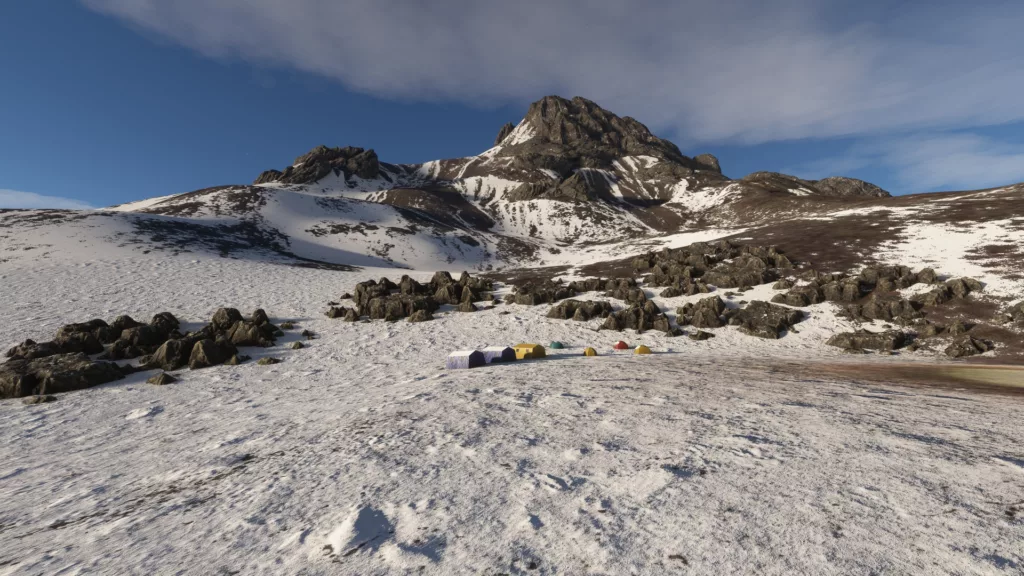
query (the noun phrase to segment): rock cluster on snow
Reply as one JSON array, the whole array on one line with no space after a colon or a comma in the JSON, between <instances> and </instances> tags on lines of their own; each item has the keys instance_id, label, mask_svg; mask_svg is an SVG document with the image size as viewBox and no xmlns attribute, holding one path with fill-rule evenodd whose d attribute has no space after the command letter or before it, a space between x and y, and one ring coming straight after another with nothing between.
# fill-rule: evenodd
<instances>
[{"instance_id":1,"label":"rock cluster on snow","mask_svg":"<svg viewBox=\"0 0 1024 576\"><path fill-rule=\"evenodd\" d=\"M648 274L644 285L652 287L666 287L661 296L670 297L709 292L709 285L721 288L733 288L763 284L780 278L782 270L792 269L793 264L785 255L773 247L743 245L724 240L712 243L696 243L683 248L666 249L635 258L632 265L637 272Z\"/></svg>"},{"instance_id":2,"label":"rock cluster on snow","mask_svg":"<svg viewBox=\"0 0 1024 576\"><path fill-rule=\"evenodd\" d=\"M65 325L58 330L53 340L39 343L29 339L7 351L8 361L0 366L0 398L63 392L91 387L113 381L137 370L153 369L174 370L187 366L198 369L238 360L237 346L272 346L280 333L262 309L256 310L247 321L236 308L221 308L212 316L210 324L197 331L183 334L179 331L180 323L171 312L162 312L154 316L149 323L143 324L124 314L108 323L101 319ZM118 365L112 360L128 360L140 358L139 368ZM95 361L89 355L99 355Z\"/></svg>"},{"instance_id":3,"label":"rock cluster on snow","mask_svg":"<svg viewBox=\"0 0 1024 576\"><path fill-rule=\"evenodd\" d=\"M405 274L397 284L385 277L378 281L370 280L358 283L351 298L356 303L353 307L331 306L327 312L328 318L341 318L352 323L365 317L395 322L406 317L410 322L420 322L432 319L432 314L443 305L454 305L459 312L473 312L477 310L474 302L488 299L493 287L492 281L463 272L456 282L448 272L437 272L429 282L421 283Z\"/></svg>"}]
</instances>

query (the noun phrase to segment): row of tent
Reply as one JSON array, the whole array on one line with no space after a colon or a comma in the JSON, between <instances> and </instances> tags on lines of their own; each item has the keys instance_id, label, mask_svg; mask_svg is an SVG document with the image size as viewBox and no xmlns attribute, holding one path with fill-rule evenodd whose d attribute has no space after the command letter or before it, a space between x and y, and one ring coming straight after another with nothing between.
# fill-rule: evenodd
<instances>
[{"instance_id":1,"label":"row of tent","mask_svg":"<svg viewBox=\"0 0 1024 576\"><path fill-rule=\"evenodd\" d=\"M480 367L486 364L512 362L519 360L538 359L546 357L545 348L540 344L522 343L512 347L494 346L487 347L480 350L468 350L452 352L447 358L446 369L460 369ZM653 353L648 346L640 345L634 349L634 354L644 355ZM584 356L598 356L597 351L591 347L586 347L583 352ZM616 350L625 350L630 347L624 342L619 341L612 348ZM559 342L552 342L550 346L553 349L563 349L564 345Z\"/></svg>"}]
</instances>

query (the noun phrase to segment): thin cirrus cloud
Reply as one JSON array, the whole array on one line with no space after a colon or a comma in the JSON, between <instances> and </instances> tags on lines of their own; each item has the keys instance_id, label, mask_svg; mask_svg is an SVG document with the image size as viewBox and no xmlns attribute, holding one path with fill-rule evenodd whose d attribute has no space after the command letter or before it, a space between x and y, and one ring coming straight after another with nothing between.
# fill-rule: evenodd
<instances>
[{"instance_id":1,"label":"thin cirrus cloud","mask_svg":"<svg viewBox=\"0 0 1024 576\"><path fill-rule=\"evenodd\" d=\"M586 96L617 112L633 115L687 143L723 142L750 143L925 129L963 128L1024 120L1019 94L1024 92L1024 36L1015 28L1024 17L1024 2L979 0L967 11L962 3L945 0L900 3L838 0L718 0L431 0L81 0L87 7L160 34L208 55L284 65L336 79L352 89L388 98L451 100L482 104L528 101L547 93Z\"/></svg>"},{"instance_id":2,"label":"thin cirrus cloud","mask_svg":"<svg viewBox=\"0 0 1024 576\"><path fill-rule=\"evenodd\" d=\"M969 133L924 133L868 143L856 143L840 155L811 163L791 167L787 171L810 178L819 178L839 173L847 173L869 167L882 166L891 171L896 182L907 190L924 191L951 188L965 190L999 186L1024 179L1024 145L1010 143Z\"/></svg>"},{"instance_id":3,"label":"thin cirrus cloud","mask_svg":"<svg viewBox=\"0 0 1024 576\"><path fill-rule=\"evenodd\" d=\"M60 197L43 195L29 192L0 189L0 209L67 209L76 210L93 209L94 207L86 203L72 199Z\"/></svg>"}]
</instances>

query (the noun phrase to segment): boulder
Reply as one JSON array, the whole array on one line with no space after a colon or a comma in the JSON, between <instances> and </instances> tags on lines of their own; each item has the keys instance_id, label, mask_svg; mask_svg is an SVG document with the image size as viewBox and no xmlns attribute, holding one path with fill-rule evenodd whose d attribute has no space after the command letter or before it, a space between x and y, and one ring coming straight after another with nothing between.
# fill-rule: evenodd
<instances>
[{"instance_id":1,"label":"boulder","mask_svg":"<svg viewBox=\"0 0 1024 576\"><path fill-rule=\"evenodd\" d=\"M232 365L232 366L241 364L250 360L252 357L245 355L241 355L235 354L230 359L225 362L225 365Z\"/></svg>"},{"instance_id":2,"label":"boulder","mask_svg":"<svg viewBox=\"0 0 1024 576\"><path fill-rule=\"evenodd\" d=\"M856 278L847 278L842 280L828 282L821 287L821 292L825 300L832 302L854 302L863 296L866 291L860 279Z\"/></svg>"},{"instance_id":3,"label":"boulder","mask_svg":"<svg viewBox=\"0 0 1024 576\"><path fill-rule=\"evenodd\" d=\"M408 322L423 322L428 321L433 319L432 315L429 311L425 310L416 311L408 317Z\"/></svg>"},{"instance_id":4,"label":"boulder","mask_svg":"<svg viewBox=\"0 0 1024 576\"><path fill-rule=\"evenodd\" d=\"M162 312L154 315L149 325L160 333L166 335L168 335L179 329L180 323L176 317L169 312Z\"/></svg>"},{"instance_id":5,"label":"boulder","mask_svg":"<svg viewBox=\"0 0 1024 576\"><path fill-rule=\"evenodd\" d=\"M477 307L471 302L463 302L455 309L459 312L477 312Z\"/></svg>"},{"instance_id":6,"label":"boulder","mask_svg":"<svg viewBox=\"0 0 1024 576\"><path fill-rule=\"evenodd\" d=\"M266 312L262 309L256 309L251 316L251 322L257 326L261 326L265 324L269 324L270 320Z\"/></svg>"},{"instance_id":7,"label":"boulder","mask_svg":"<svg viewBox=\"0 0 1024 576\"><path fill-rule=\"evenodd\" d=\"M60 348L63 353L72 353L81 352L90 355L102 353L104 349L103 343L94 335L88 332L77 332L71 333L58 334L53 343Z\"/></svg>"},{"instance_id":8,"label":"boulder","mask_svg":"<svg viewBox=\"0 0 1024 576\"><path fill-rule=\"evenodd\" d=\"M227 331L236 323L244 320L240 312L234 308L219 308L214 314L211 320L211 324L218 332Z\"/></svg>"},{"instance_id":9,"label":"boulder","mask_svg":"<svg viewBox=\"0 0 1024 576\"><path fill-rule=\"evenodd\" d=\"M178 370L188 365L196 342L194 339L180 339L168 340L157 349L149 358L145 365L147 368L158 368L169 371Z\"/></svg>"},{"instance_id":10,"label":"boulder","mask_svg":"<svg viewBox=\"0 0 1024 576\"><path fill-rule=\"evenodd\" d=\"M712 333L700 330L690 333L689 337L693 340L698 341L706 341L716 336Z\"/></svg>"},{"instance_id":11,"label":"boulder","mask_svg":"<svg viewBox=\"0 0 1024 576\"><path fill-rule=\"evenodd\" d=\"M722 316L726 309L724 301L718 296L701 299L696 303L689 303L677 309L677 323L681 325L689 324L699 328L716 328L724 326L725 322Z\"/></svg>"},{"instance_id":12,"label":"boulder","mask_svg":"<svg viewBox=\"0 0 1024 576\"><path fill-rule=\"evenodd\" d=\"M150 384L157 385L167 385L172 383L177 382L177 378L165 372L161 372L161 373L150 378L146 382Z\"/></svg>"},{"instance_id":13,"label":"boulder","mask_svg":"<svg viewBox=\"0 0 1024 576\"><path fill-rule=\"evenodd\" d=\"M993 350L994 346L990 341L979 339L969 335L965 335L960 338L949 345L944 352L948 356L954 358L959 358L972 356Z\"/></svg>"},{"instance_id":14,"label":"boulder","mask_svg":"<svg viewBox=\"0 0 1024 576\"><path fill-rule=\"evenodd\" d=\"M235 346L261 346L265 347L273 345L273 331L266 330L268 323L261 326L252 322L244 321L238 321L228 330L227 339Z\"/></svg>"},{"instance_id":15,"label":"boulder","mask_svg":"<svg viewBox=\"0 0 1024 576\"><path fill-rule=\"evenodd\" d=\"M773 289L778 290L787 290L792 289L796 284L791 280L783 278L777 281L772 287Z\"/></svg>"},{"instance_id":16,"label":"boulder","mask_svg":"<svg viewBox=\"0 0 1024 576\"><path fill-rule=\"evenodd\" d=\"M281 363L281 360L276 358L270 357L261 358L257 361L257 365L264 366L269 365L273 365Z\"/></svg>"},{"instance_id":17,"label":"boulder","mask_svg":"<svg viewBox=\"0 0 1024 576\"><path fill-rule=\"evenodd\" d=\"M59 393L82 389L122 379L125 375L115 363L91 360L83 353L53 355L29 360L12 360L0 365L0 397L9 398Z\"/></svg>"},{"instance_id":18,"label":"boulder","mask_svg":"<svg viewBox=\"0 0 1024 576\"><path fill-rule=\"evenodd\" d=\"M63 353L61 347L53 342L47 342L37 343L29 338L21 344L11 348L6 352L6 356L13 360L30 360L54 355Z\"/></svg>"},{"instance_id":19,"label":"boulder","mask_svg":"<svg viewBox=\"0 0 1024 576\"><path fill-rule=\"evenodd\" d=\"M596 317L605 318L612 313L613 309L610 303L602 301L580 301L572 299L568 299L563 301L556 305L548 312L547 317L555 319L570 319L578 321L586 321Z\"/></svg>"},{"instance_id":20,"label":"boulder","mask_svg":"<svg viewBox=\"0 0 1024 576\"><path fill-rule=\"evenodd\" d=\"M750 335L765 338L776 339L781 338L783 334L803 319L803 313L797 310L775 305L762 301L754 301L744 308L738 311L731 320L737 320L741 331Z\"/></svg>"},{"instance_id":21,"label":"boulder","mask_svg":"<svg viewBox=\"0 0 1024 576\"><path fill-rule=\"evenodd\" d=\"M136 327L141 325L141 324L128 315L121 315L117 317L110 323L110 327L118 331L118 335L125 330Z\"/></svg>"},{"instance_id":22,"label":"boulder","mask_svg":"<svg viewBox=\"0 0 1024 576\"><path fill-rule=\"evenodd\" d=\"M859 305L851 305L847 307L847 311L850 316L858 319L881 320L889 322L909 322L914 319L918 318L922 315L911 301L901 298L894 298L890 296L880 296L874 293L866 303Z\"/></svg>"},{"instance_id":23,"label":"boulder","mask_svg":"<svg viewBox=\"0 0 1024 576\"><path fill-rule=\"evenodd\" d=\"M937 306L949 301L953 296L951 289L946 285L939 285L934 289L926 293L920 294L913 297L912 301L922 306Z\"/></svg>"},{"instance_id":24,"label":"boulder","mask_svg":"<svg viewBox=\"0 0 1024 576\"><path fill-rule=\"evenodd\" d=\"M189 368L195 370L215 366L224 363L233 356L237 354L237 350L233 344L226 340L218 340L216 341L207 339L196 342L191 352L188 363Z\"/></svg>"},{"instance_id":25,"label":"boulder","mask_svg":"<svg viewBox=\"0 0 1024 576\"><path fill-rule=\"evenodd\" d=\"M145 349L159 346L167 340L169 332L165 332L163 329L166 325L157 326L149 325L142 325L136 327L127 329L123 331L119 339L128 343L129 345Z\"/></svg>"},{"instance_id":26,"label":"boulder","mask_svg":"<svg viewBox=\"0 0 1024 576\"><path fill-rule=\"evenodd\" d=\"M326 313L326 317L333 319L344 318L350 309L346 307L333 307L332 305Z\"/></svg>"},{"instance_id":27,"label":"boulder","mask_svg":"<svg viewBox=\"0 0 1024 576\"><path fill-rule=\"evenodd\" d=\"M925 268L918 272L916 275L917 282L921 283L930 284L936 283L938 280L938 276L935 271L931 268Z\"/></svg>"},{"instance_id":28,"label":"boulder","mask_svg":"<svg viewBox=\"0 0 1024 576\"><path fill-rule=\"evenodd\" d=\"M1012 322L1024 325L1024 300L1009 307L1004 314L1004 322Z\"/></svg>"},{"instance_id":29,"label":"boulder","mask_svg":"<svg viewBox=\"0 0 1024 576\"><path fill-rule=\"evenodd\" d=\"M828 340L826 344L849 350L895 350L906 346L909 341L908 335L901 331L889 331L876 333L864 330L859 330L854 332L836 334Z\"/></svg>"}]
</instances>

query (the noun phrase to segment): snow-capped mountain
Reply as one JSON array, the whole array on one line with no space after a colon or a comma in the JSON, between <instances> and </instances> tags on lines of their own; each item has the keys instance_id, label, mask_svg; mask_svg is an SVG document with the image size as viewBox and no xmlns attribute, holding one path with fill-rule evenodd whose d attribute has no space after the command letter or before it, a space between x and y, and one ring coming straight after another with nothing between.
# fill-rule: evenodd
<instances>
[{"instance_id":1,"label":"snow-capped mountain","mask_svg":"<svg viewBox=\"0 0 1024 576\"><path fill-rule=\"evenodd\" d=\"M502 126L494 147L475 156L407 165L381 162L372 149L317 147L282 170L266 170L250 185L224 186L131 203L95 212L0 212L0 225L9 230L6 258L43 255L49 238L71 234L82 248L213 252L236 256L255 253L295 263L319 266L380 266L435 270L441 264L481 270L523 267L578 265L629 256L643 250L741 234L826 266L842 267L872 259L886 248L893 254L907 235L943 234L939 228L969 224L983 232L964 247L1008 266L1012 258L988 247L1016 238L1024 212L1021 187L967 193L894 197L871 183L840 177L811 181L776 173L758 172L735 180L724 175L717 159L708 153L692 159L630 117L619 117L582 98L564 99L550 95L533 104L519 124Z\"/></svg>"}]
</instances>

